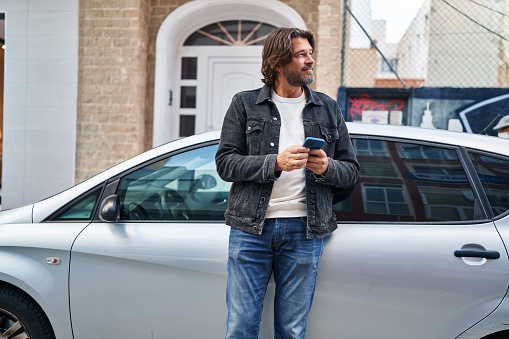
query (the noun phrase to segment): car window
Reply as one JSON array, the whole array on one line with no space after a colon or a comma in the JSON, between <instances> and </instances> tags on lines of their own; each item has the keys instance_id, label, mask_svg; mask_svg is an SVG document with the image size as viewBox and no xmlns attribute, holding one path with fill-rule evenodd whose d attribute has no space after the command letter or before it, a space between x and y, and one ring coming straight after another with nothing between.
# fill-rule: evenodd
<instances>
[{"instance_id":1,"label":"car window","mask_svg":"<svg viewBox=\"0 0 509 339\"><path fill-rule=\"evenodd\" d=\"M217 145L210 145L176 154L150 164L127 175L120 180L117 192L120 198L122 220L142 220L165 221L172 220L217 221L224 220L224 214L231 184L225 182L218 177L215 165L215 156Z\"/></svg>"},{"instance_id":2,"label":"car window","mask_svg":"<svg viewBox=\"0 0 509 339\"><path fill-rule=\"evenodd\" d=\"M473 192L457 153L455 149L410 143L383 140L363 139L352 138L352 140L361 168L360 177L353 192L349 198L335 205L334 209L339 221L370 221L415 222L468 221L482 218L477 211Z\"/></svg>"},{"instance_id":3,"label":"car window","mask_svg":"<svg viewBox=\"0 0 509 339\"><path fill-rule=\"evenodd\" d=\"M486 193L493 212L495 216L501 215L509 210L509 159L502 159L474 152L470 152L469 154Z\"/></svg>"},{"instance_id":4,"label":"car window","mask_svg":"<svg viewBox=\"0 0 509 339\"><path fill-rule=\"evenodd\" d=\"M96 205L100 194L102 189L98 188L81 198L77 200L72 202L56 215L48 219L55 221L78 221L91 220Z\"/></svg>"}]
</instances>

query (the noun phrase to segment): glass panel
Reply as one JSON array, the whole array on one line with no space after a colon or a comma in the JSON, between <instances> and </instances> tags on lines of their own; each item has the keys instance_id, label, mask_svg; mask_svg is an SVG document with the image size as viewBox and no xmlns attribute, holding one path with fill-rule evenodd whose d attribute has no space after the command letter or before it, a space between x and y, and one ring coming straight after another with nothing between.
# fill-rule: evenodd
<instances>
[{"instance_id":1,"label":"glass panel","mask_svg":"<svg viewBox=\"0 0 509 339\"><path fill-rule=\"evenodd\" d=\"M234 46L257 45L263 45L267 35L277 27L267 24L253 21L241 20L233 20L229 21L217 22L203 27L189 36L184 43L185 46L208 46L212 45L219 46Z\"/></svg>"},{"instance_id":2,"label":"glass panel","mask_svg":"<svg viewBox=\"0 0 509 339\"><path fill-rule=\"evenodd\" d=\"M195 118L197 118L193 115L181 115L180 118L179 132L179 136L182 137L190 136L195 134Z\"/></svg>"},{"instance_id":3,"label":"glass panel","mask_svg":"<svg viewBox=\"0 0 509 339\"><path fill-rule=\"evenodd\" d=\"M181 93L180 108L196 108L196 86L181 86Z\"/></svg>"},{"instance_id":4,"label":"glass panel","mask_svg":"<svg viewBox=\"0 0 509 339\"><path fill-rule=\"evenodd\" d=\"M230 187L231 183L224 182L217 174L214 157L217 149L217 144L188 151L157 161L127 175L121 179L117 193L120 198L122 210L121 215L122 220L131 221L161 221L176 220L185 221L189 220L212 221L223 221Z\"/></svg>"},{"instance_id":5,"label":"glass panel","mask_svg":"<svg viewBox=\"0 0 509 339\"><path fill-rule=\"evenodd\" d=\"M91 220L101 189L96 189L95 191L77 201L72 202L62 213L51 219L57 221L69 221L73 220L78 221Z\"/></svg>"},{"instance_id":6,"label":"glass panel","mask_svg":"<svg viewBox=\"0 0 509 339\"><path fill-rule=\"evenodd\" d=\"M497 158L471 152L470 156L484 188L493 212L495 216L501 215L509 210L509 159L505 159Z\"/></svg>"},{"instance_id":7,"label":"glass panel","mask_svg":"<svg viewBox=\"0 0 509 339\"><path fill-rule=\"evenodd\" d=\"M398 146L398 152L402 158L415 159L456 159L457 157L455 151L434 147L420 145L400 143Z\"/></svg>"},{"instance_id":8,"label":"glass panel","mask_svg":"<svg viewBox=\"0 0 509 339\"><path fill-rule=\"evenodd\" d=\"M361 168L361 174L353 192L347 200L334 206L339 222L358 221L423 222L466 221L474 220L475 197L456 150L448 148L393 141L357 139L353 138L353 143Z\"/></svg>"},{"instance_id":9,"label":"glass panel","mask_svg":"<svg viewBox=\"0 0 509 339\"><path fill-rule=\"evenodd\" d=\"M384 147L385 147L385 143L379 140L354 139L353 142L354 147L358 155L386 156L388 154Z\"/></svg>"},{"instance_id":10,"label":"glass panel","mask_svg":"<svg viewBox=\"0 0 509 339\"><path fill-rule=\"evenodd\" d=\"M195 57L183 57L182 60L182 66L181 79L188 80L193 80L197 79L197 58Z\"/></svg>"}]
</instances>

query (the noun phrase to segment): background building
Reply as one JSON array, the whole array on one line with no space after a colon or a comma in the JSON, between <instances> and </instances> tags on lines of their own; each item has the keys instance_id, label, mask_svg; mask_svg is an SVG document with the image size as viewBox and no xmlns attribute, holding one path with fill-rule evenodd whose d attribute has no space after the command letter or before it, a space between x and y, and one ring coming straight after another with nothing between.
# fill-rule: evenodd
<instances>
[{"instance_id":1,"label":"background building","mask_svg":"<svg viewBox=\"0 0 509 339\"><path fill-rule=\"evenodd\" d=\"M507 50L508 0L478 0L484 7L462 9L465 4L458 0L425 0L400 42L385 42L386 22L371 19L370 0L313 0L193 0L0 0L0 11L4 16L5 63L2 145L2 208L24 205L60 191L144 150L176 138L220 127L223 114L233 94L239 90L261 86L260 57L264 37L275 26L294 26L311 29L317 36L314 88L336 98L339 88L352 88L361 98L363 92L355 88L392 88L405 90L385 93L387 102L410 97L408 90L423 86L508 87ZM389 113L394 121L415 125L412 110L424 112L426 100L412 104L406 99L406 107L399 113ZM484 6L496 11L505 14L491 20ZM360 43L353 38L361 36ZM472 25L472 18L479 22Z\"/></svg>"}]
</instances>

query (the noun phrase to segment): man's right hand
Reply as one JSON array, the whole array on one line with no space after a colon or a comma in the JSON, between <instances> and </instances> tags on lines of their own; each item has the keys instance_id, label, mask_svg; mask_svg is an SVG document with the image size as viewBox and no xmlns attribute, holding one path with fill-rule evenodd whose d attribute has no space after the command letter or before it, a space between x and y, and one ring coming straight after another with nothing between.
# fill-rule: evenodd
<instances>
[{"instance_id":1,"label":"man's right hand","mask_svg":"<svg viewBox=\"0 0 509 339\"><path fill-rule=\"evenodd\" d=\"M307 161L309 154L309 148L303 147L299 145L295 145L289 147L279 154L277 156L275 167L275 172L280 171L286 171L288 172L297 169L301 169L306 167Z\"/></svg>"}]
</instances>

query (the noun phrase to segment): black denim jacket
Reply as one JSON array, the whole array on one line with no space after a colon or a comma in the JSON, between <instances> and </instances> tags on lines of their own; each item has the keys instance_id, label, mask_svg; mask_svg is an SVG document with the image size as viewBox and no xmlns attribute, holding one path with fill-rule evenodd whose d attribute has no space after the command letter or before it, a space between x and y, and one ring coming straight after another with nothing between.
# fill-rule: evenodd
<instances>
[{"instance_id":1,"label":"black denim jacket","mask_svg":"<svg viewBox=\"0 0 509 339\"><path fill-rule=\"evenodd\" d=\"M266 85L259 89L236 93L226 113L222 127L220 143L215 158L219 176L226 181L232 182L227 208L225 214L226 224L236 229L255 234L261 234L274 181L279 177L280 173L274 171L278 151L281 122L279 113L271 98L271 87ZM337 220L332 208L332 197L331 186L346 188L354 185L358 177L359 167L340 108L336 102L325 94L313 91L306 86L306 104L302 114L305 136L318 137L323 138L326 142L322 149L328 154L329 166L325 176L316 176L307 168L305 172L307 215L307 238L319 238L328 235L337 228Z\"/></svg>"}]
</instances>

